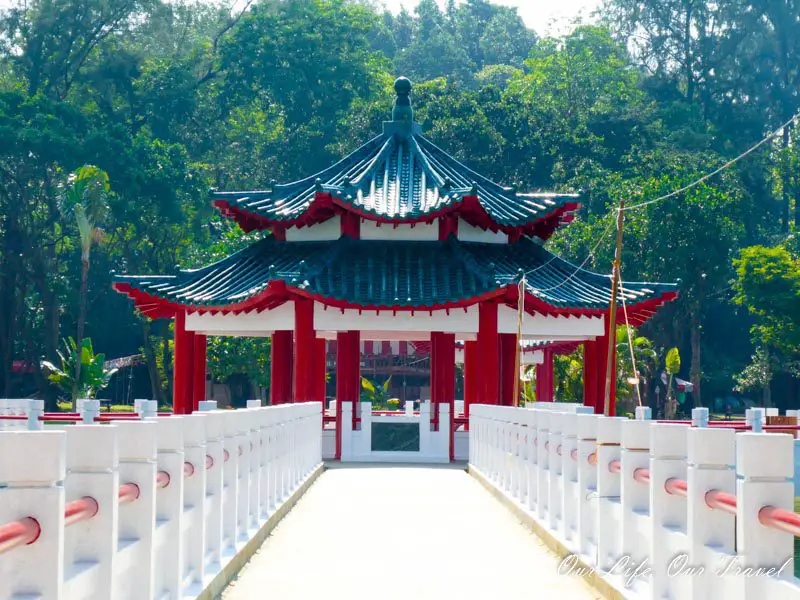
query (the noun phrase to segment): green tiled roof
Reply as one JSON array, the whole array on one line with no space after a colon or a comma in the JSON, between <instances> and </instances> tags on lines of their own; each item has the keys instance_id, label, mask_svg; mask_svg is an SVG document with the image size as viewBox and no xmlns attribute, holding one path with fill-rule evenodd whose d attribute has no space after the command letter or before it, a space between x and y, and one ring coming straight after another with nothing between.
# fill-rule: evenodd
<instances>
[{"instance_id":1,"label":"green tiled roof","mask_svg":"<svg viewBox=\"0 0 800 600\"><path fill-rule=\"evenodd\" d=\"M466 219L476 225L508 230L532 225L536 221L549 217L553 221L541 229L544 237L548 236L564 217L578 206L576 195L549 193L524 194L495 183L461 163L421 135L419 127L413 120L407 91L411 85L398 85L402 78L395 85L398 95L396 104L404 100L407 104L395 107L392 121L385 123L383 132L329 168L298 181L273 186L265 191L212 192L212 198L223 213L237 218L241 223L282 224L306 224L327 218L333 214L333 203L353 210L367 218L397 222L415 222L432 218L450 210L462 209L467 212Z\"/></svg>"},{"instance_id":2,"label":"green tiled roof","mask_svg":"<svg viewBox=\"0 0 800 600\"><path fill-rule=\"evenodd\" d=\"M255 297L274 280L323 299L370 307L428 307L457 304L518 282L522 272L527 272L528 292L554 308L585 309L605 309L610 301L610 277L581 270L552 254L530 239L524 238L513 244L488 244L458 241L453 235L446 241L390 241L352 240L346 236L334 241L312 242L280 242L270 236L219 262L202 268L164 276L116 276L116 289L134 295L138 293L180 305L198 307L222 307L239 305ZM625 283L628 306L676 292L673 284Z\"/></svg>"}]
</instances>

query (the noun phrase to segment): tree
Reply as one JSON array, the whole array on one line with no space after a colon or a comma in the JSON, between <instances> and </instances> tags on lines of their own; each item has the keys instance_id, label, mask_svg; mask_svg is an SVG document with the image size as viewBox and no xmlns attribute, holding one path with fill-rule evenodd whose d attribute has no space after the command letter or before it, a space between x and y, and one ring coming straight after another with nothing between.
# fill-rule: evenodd
<instances>
[{"instance_id":1,"label":"tree","mask_svg":"<svg viewBox=\"0 0 800 600\"><path fill-rule=\"evenodd\" d=\"M85 165L70 176L64 190L60 206L62 214L73 217L78 229L81 253L81 274L79 296L79 310L77 324L76 346L83 349L83 343L87 306L87 297L91 250L94 244L99 244L103 238L103 231L99 226L106 218L108 211L108 201L111 191L107 173L91 165ZM78 392L77 386L81 383L80 371L83 361L76 361L73 396Z\"/></svg>"},{"instance_id":2,"label":"tree","mask_svg":"<svg viewBox=\"0 0 800 600\"><path fill-rule=\"evenodd\" d=\"M616 338L617 342L616 350L617 370L617 400L631 399L637 396L634 390L644 391L642 406L649 406L649 382L655 372L658 362L658 355L651 340L644 336L639 334L635 328L623 325L617 328ZM631 358L631 354L635 363L635 369ZM630 383L631 387L627 387L626 383Z\"/></svg>"},{"instance_id":3,"label":"tree","mask_svg":"<svg viewBox=\"0 0 800 600\"><path fill-rule=\"evenodd\" d=\"M666 407L665 412L665 418L669 420L675 418L677 411L677 401L673 386L674 377L679 374L681 366L681 358L678 348L673 347L667 353L665 361L665 367L666 371L669 376L667 387L667 392L665 400Z\"/></svg>"}]
</instances>

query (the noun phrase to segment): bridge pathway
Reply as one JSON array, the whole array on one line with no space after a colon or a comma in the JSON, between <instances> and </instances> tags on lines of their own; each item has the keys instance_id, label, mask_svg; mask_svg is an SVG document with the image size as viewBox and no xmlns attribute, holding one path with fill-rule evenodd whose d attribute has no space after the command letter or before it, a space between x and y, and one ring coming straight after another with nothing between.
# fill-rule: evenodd
<instances>
[{"instance_id":1,"label":"bridge pathway","mask_svg":"<svg viewBox=\"0 0 800 600\"><path fill-rule=\"evenodd\" d=\"M558 558L528 529L462 469L429 467L381 467L334 468L326 471L278 526L224 594L222 600L246 600L269 597L282 600L345 599L351 600L502 599L582 600L601 597L578 577L557 574Z\"/></svg>"}]
</instances>

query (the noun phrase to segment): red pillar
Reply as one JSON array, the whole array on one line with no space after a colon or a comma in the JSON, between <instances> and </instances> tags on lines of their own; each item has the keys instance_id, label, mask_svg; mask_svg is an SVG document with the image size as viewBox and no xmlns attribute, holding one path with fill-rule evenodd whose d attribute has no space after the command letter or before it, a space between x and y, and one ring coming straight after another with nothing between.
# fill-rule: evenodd
<instances>
[{"instance_id":1,"label":"red pillar","mask_svg":"<svg viewBox=\"0 0 800 600\"><path fill-rule=\"evenodd\" d=\"M327 358L326 352L327 344L325 339L319 338L315 340L314 363L315 374L314 375L314 399L323 403L323 414L325 409L326 396Z\"/></svg>"},{"instance_id":2,"label":"red pillar","mask_svg":"<svg viewBox=\"0 0 800 600\"><path fill-rule=\"evenodd\" d=\"M499 399L499 346L498 323L498 305L493 302L484 302L479 304L479 326L477 344L477 356L480 376L479 381L478 402L485 404L497 404Z\"/></svg>"},{"instance_id":3,"label":"red pillar","mask_svg":"<svg viewBox=\"0 0 800 600\"><path fill-rule=\"evenodd\" d=\"M439 387L440 383L439 380L440 370L439 363L440 355L438 351L439 339L439 332L431 332L430 341L431 348L430 355L430 389L431 411L431 417L434 431L438 431L439 400L441 392Z\"/></svg>"},{"instance_id":4,"label":"red pillar","mask_svg":"<svg viewBox=\"0 0 800 600\"><path fill-rule=\"evenodd\" d=\"M515 334L500 334L500 366L501 370L500 377L500 404L507 406L514 406L514 391L515 381L520 376L516 367L516 350L517 346Z\"/></svg>"},{"instance_id":5,"label":"red pillar","mask_svg":"<svg viewBox=\"0 0 800 600\"><path fill-rule=\"evenodd\" d=\"M597 357L597 387L595 411L596 414L604 414L606 373L608 361L610 360L612 365L611 376L609 412L610 417L616 415L616 341L615 336L609 356L609 339L610 337L608 319L606 319L606 323L604 329L604 335L595 341Z\"/></svg>"},{"instance_id":6,"label":"red pillar","mask_svg":"<svg viewBox=\"0 0 800 600\"><path fill-rule=\"evenodd\" d=\"M337 332L336 383L336 442L335 459L341 459L342 406L344 402L353 402L355 411L355 403L360 395L360 374L359 370L360 356L359 332L355 331ZM356 341L355 346L352 340Z\"/></svg>"},{"instance_id":7,"label":"red pillar","mask_svg":"<svg viewBox=\"0 0 800 600\"><path fill-rule=\"evenodd\" d=\"M350 391L352 398L352 429L355 430L357 424L358 406L361 396L361 374L360 370L361 354L361 342L360 331L348 331L350 337L349 341L350 363Z\"/></svg>"},{"instance_id":8,"label":"red pillar","mask_svg":"<svg viewBox=\"0 0 800 600\"><path fill-rule=\"evenodd\" d=\"M588 340L583 343L584 353L583 376L583 392L584 398L583 402L584 406L590 406L594 408L596 406L597 384L597 354L596 349L597 343L593 340Z\"/></svg>"},{"instance_id":9,"label":"red pillar","mask_svg":"<svg viewBox=\"0 0 800 600\"><path fill-rule=\"evenodd\" d=\"M435 388L432 386L432 398L436 413L436 430L440 430L439 413L440 404L449 404L451 419L449 431L450 445L450 459L453 460L453 435L452 418L454 410L455 390L455 333L431 332L431 372L432 378L435 382Z\"/></svg>"},{"instance_id":10,"label":"red pillar","mask_svg":"<svg viewBox=\"0 0 800 600\"><path fill-rule=\"evenodd\" d=\"M294 300L295 306L294 355L293 398L294 403L313 401L315 397L316 386L314 382L315 370L315 345L316 339L313 315L314 304L312 300L301 298Z\"/></svg>"},{"instance_id":11,"label":"red pillar","mask_svg":"<svg viewBox=\"0 0 800 600\"><path fill-rule=\"evenodd\" d=\"M470 405L478 401L478 389L479 365L477 359L477 342L473 341L466 341L464 347L464 416L469 419L469 409Z\"/></svg>"},{"instance_id":12,"label":"red pillar","mask_svg":"<svg viewBox=\"0 0 800 600\"><path fill-rule=\"evenodd\" d=\"M193 359L193 376L192 399L192 412L198 410L199 402L205 400L206 388L207 356L207 336L200 334L194 334Z\"/></svg>"},{"instance_id":13,"label":"red pillar","mask_svg":"<svg viewBox=\"0 0 800 600\"><path fill-rule=\"evenodd\" d=\"M173 400L173 413L178 414L186 414L191 413L193 380L192 374L194 347L193 333L186 330L185 325L186 314L182 311L175 313L174 328Z\"/></svg>"},{"instance_id":14,"label":"red pillar","mask_svg":"<svg viewBox=\"0 0 800 600\"><path fill-rule=\"evenodd\" d=\"M271 343L271 364L270 387L270 404L275 405L291 402L292 396L292 383L293 371L292 367L293 347L292 330L278 330L273 332Z\"/></svg>"},{"instance_id":15,"label":"red pillar","mask_svg":"<svg viewBox=\"0 0 800 600\"><path fill-rule=\"evenodd\" d=\"M553 354L552 350L545 349L543 352L543 363L536 365L536 385L537 401L544 402L554 402L554 369Z\"/></svg>"}]
</instances>

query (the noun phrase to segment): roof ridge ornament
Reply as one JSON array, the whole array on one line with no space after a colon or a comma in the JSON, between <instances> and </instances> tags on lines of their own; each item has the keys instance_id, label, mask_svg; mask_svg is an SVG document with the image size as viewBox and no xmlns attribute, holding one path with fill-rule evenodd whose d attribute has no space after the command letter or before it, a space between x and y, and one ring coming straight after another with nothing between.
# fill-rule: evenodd
<instances>
[{"instance_id":1,"label":"roof ridge ornament","mask_svg":"<svg viewBox=\"0 0 800 600\"><path fill-rule=\"evenodd\" d=\"M414 112L411 105L410 96L412 88L412 83L408 78L401 76L396 79L394 83L394 88L396 95L392 109L392 120L384 123L384 135L398 134L403 138L420 133L419 125L414 122Z\"/></svg>"}]
</instances>

